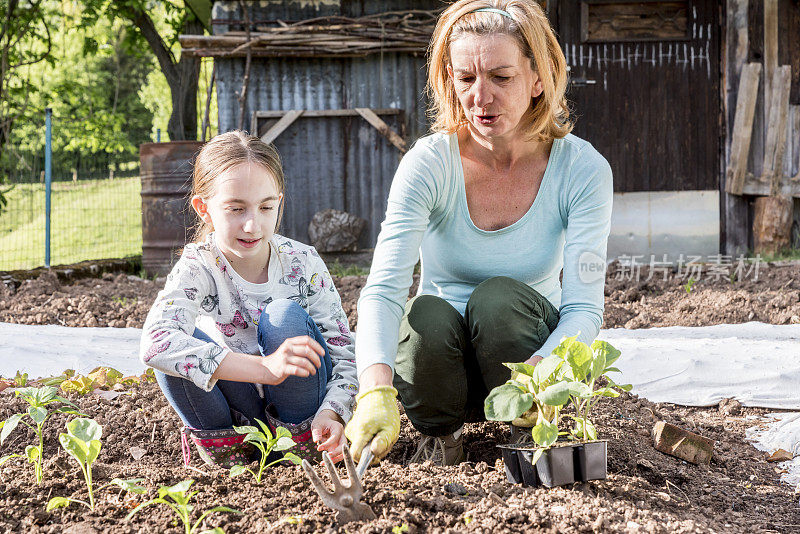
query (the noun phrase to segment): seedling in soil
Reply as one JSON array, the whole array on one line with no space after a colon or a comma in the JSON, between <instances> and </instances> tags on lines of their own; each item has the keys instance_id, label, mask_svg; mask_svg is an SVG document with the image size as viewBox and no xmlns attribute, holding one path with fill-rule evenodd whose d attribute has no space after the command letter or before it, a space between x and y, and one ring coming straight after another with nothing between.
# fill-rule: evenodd
<instances>
[{"instance_id":1,"label":"seedling in soil","mask_svg":"<svg viewBox=\"0 0 800 534\"><path fill-rule=\"evenodd\" d=\"M34 467L37 484L41 484L43 477L43 427L48 418L55 413L62 413L78 415L84 415L67 406L56 407L53 411L48 411L47 406L57 402L77 408L73 403L57 395L57 388L46 386L38 388L29 387L15 390L16 395L23 398L29 405L27 412L13 415L6 420L0 423L0 445L20 422L36 432L37 445L27 445L24 456L19 454L8 455L0 458L0 465L15 457L25 457ZM24 420L25 417L31 418L33 425Z\"/></svg>"},{"instance_id":2,"label":"seedling in soil","mask_svg":"<svg viewBox=\"0 0 800 534\"><path fill-rule=\"evenodd\" d=\"M16 388L22 388L28 385L28 373L22 373L18 370L16 373L14 380Z\"/></svg>"},{"instance_id":3,"label":"seedling in soil","mask_svg":"<svg viewBox=\"0 0 800 534\"><path fill-rule=\"evenodd\" d=\"M292 453L287 453L281 458L267 464L267 458L272 451L278 452L292 448L295 444L291 437L291 433L285 427L277 427L274 437L268 426L260 420L256 420L262 431L253 426L233 426L234 430L240 434L245 434L244 441L252 443L261 453L258 470L254 471L244 466L239 465L233 466L230 470L230 476L234 477L247 472L254 476L256 482L260 483L265 468L286 460L290 461L297 466L302 462L299 457Z\"/></svg>"},{"instance_id":4,"label":"seedling in soil","mask_svg":"<svg viewBox=\"0 0 800 534\"><path fill-rule=\"evenodd\" d=\"M584 442L597 440L597 430L590 418L592 408L602 397L619 397L619 390L630 391L632 385L618 385L606 375L611 372L620 372L613 364L622 354L608 342L597 340L592 343L591 348L584 343L577 340L577 336L570 338L565 338L552 353L563 359L566 364L564 378L572 385L570 389L571 394L570 399L577 414L571 417L575 423L570 435L573 439ZM607 385L598 387L601 377Z\"/></svg>"},{"instance_id":5,"label":"seedling in soil","mask_svg":"<svg viewBox=\"0 0 800 534\"><path fill-rule=\"evenodd\" d=\"M158 498L153 499L139 505L126 516L126 519L130 519L134 515L147 506L154 504L163 504L168 506L178 515L184 526L185 530L185 534L192 534L197 530L201 522L210 514L218 512L241 513L240 511L224 506L216 506L203 513L196 522L192 525L190 516L194 506L188 503L198 491L188 491L194 481L192 479L188 479L171 486L163 486L158 489ZM221 528L217 527L214 529L204 531L202 534L223 532Z\"/></svg>"},{"instance_id":6,"label":"seedling in soil","mask_svg":"<svg viewBox=\"0 0 800 534\"><path fill-rule=\"evenodd\" d=\"M55 508L66 507L72 502L83 504L94 511L95 507L93 483L92 478L92 465L99 455L101 448L102 427L96 421L86 418L76 418L66 424L67 432L59 434L59 440L63 448L78 461L88 487L89 502L78 499L62 497L54 497L48 502L46 510L50 511ZM115 478L110 482L98 488L97 492L113 484L118 486L124 490L134 493L141 494L145 493L146 489L138 485L142 478L127 480Z\"/></svg>"},{"instance_id":7,"label":"seedling in soil","mask_svg":"<svg viewBox=\"0 0 800 534\"><path fill-rule=\"evenodd\" d=\"M687 282L683 286L687 294L690 294L692 291L694 286L697 281L692 277L690 277Z\"/></svg>"}]
</instances>

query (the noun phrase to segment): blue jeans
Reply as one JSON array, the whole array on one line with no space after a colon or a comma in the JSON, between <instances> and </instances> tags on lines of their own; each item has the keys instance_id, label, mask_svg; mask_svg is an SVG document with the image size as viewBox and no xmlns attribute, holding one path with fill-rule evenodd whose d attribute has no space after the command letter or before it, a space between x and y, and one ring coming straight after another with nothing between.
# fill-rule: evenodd
<instances>
[{"instance_id":1,"label":"blue jeans","mask_svg":"<svg viewBox=\"0 0 800 534\"><path fill-rule=\"evenodd\" d=\"M264 385L264 399L261 398L255 385L251 383L218 380L211 391L204 391L189 380L155 371L156 380L168 401L185 424L193 429L206 430L228 429L239 423L233 419L232 410L241 414L254 426L256 418L265 422L264 410L271 404L279 420L286 423L299 423L314 415L324 399L327 384L332 375L332 364L326 343L315 323L300 305L290 300L280 299L272 302L265 307L259 319L257 338L262 356L270 355L288 338L307 335L315 339L326 351L316 374L308 377L291 376L278 385ZM214 342L204 333L196 328L194 337L205 341Z\"/></svg>"}]
</instances>

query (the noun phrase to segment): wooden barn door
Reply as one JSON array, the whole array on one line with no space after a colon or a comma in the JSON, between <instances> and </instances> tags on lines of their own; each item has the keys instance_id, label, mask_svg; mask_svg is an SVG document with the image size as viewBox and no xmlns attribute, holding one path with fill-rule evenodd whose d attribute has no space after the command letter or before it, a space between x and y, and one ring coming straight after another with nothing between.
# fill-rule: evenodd
<instances>
[{"instance_id":1,"label":"wooden barn door","mask_svg":"<svg viewBox=\"0 0 800 534\"><path fill-rule=\"evenodd\" d=\"M720 113L719 24L721 7L716 0L654 1L561 0L550 4L550 13L571 70L571 83L567 95L577 114L575 134L590 141L609 161L614 171L616 192L656 191L718 190L720 157Z\"/></svg>"}]
</instances>

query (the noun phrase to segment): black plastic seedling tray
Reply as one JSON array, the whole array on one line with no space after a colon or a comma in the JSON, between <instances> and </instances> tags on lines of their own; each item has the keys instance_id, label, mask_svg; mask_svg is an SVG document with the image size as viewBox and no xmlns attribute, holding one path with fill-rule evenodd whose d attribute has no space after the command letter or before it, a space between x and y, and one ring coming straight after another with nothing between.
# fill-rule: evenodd
<instances>
[{"instance_id":1,"label":"black plastic seedling tray","mask_svg":"<svg viewBox=\"0 0 800 534\"><path fill-rule=\"evenodd\" d=\"M543 453L535 465L531 464L537 445L530 443L497 445L501 450L508 481L525 486L541 486L552 487L564 485L579 481L599 480L607 478L607 440L585 443L557 443Z\"/></svg>"}]
</instances>

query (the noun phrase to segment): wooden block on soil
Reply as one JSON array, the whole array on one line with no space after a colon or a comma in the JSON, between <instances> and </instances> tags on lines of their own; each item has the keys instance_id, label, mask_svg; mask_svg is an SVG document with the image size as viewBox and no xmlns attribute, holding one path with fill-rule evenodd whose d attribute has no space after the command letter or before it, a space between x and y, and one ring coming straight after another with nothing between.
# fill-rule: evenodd
<instances>
[{"instance_id":1,"label":"wooden block on soil","mask_svg":"<svg viewBox=\"0 0 800 534\"><path fill-rule=\"evenodd\" d=\"M660 420L654 425L652 433L656 450L679 458L692 463L709 465L713 453L714 441Z\"/></svg>"}]
</instances>

